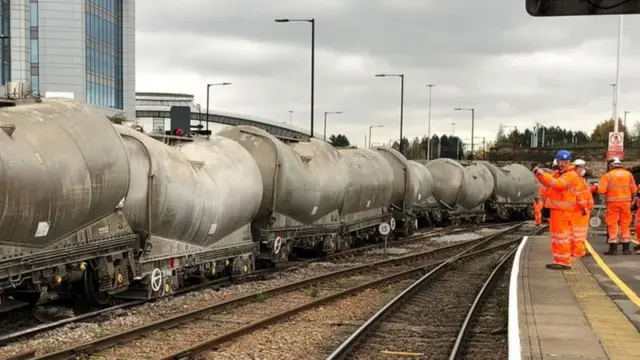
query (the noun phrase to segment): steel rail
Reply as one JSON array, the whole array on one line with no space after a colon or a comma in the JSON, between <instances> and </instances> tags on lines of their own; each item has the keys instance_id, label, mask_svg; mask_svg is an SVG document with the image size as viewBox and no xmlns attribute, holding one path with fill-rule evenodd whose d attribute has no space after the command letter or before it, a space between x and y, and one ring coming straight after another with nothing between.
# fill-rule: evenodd
<instances>
[{"instance_id":1,"label":"steel rail","mask_svg":"<svg viewBox=\"0 0 640 360\"><path fill-rule=\"evenodd\" d=\"M423 285L430 281L445 268L456 262L465 256L455 256L443 262L413 283L388 303L371 317L335 349L325 360L345 360L352 352L364 339L369 332L387 316L390 312L413 294ZM540 227L530 232L527 236L531 236L541 232L547 227ZM521 239L516 241L521 243Z\"/></svg>"},{"instance_id":2,"label":"steel rail","mask_svg":"<svg viewBox=\"0 0 640 360\"><path fill-rule=\"evenodd\" d=\"M392 282L416 273L426 271L434 266L438 267L451 261L467 256L473 256L483 253L490 252L510 246L515 242L520 240L516 240L492 247L477 251L473 251L502 236L507 235L511 232L518 230L521 225L517 225L502 233L489 235L484 241L478 243L443 261L438 261L425 265L423 264L412 268L408 270L393 274L358 285L298 306L259 320L211 339L205 341L161 358L158 360L175 360L192 359L214 347L228 341L259 329L301 312L318 306L347 296L372 287Z\"/></svg>"},{"instance_id":3,"label":"steel rail","mask_svg":"<svg viewBox=\"0 0 640 360\"><path fill-rule=\"evenodd\" d=\"M517 251L517 247L516 247L504 256L494 268L492 272L488 277L481 288L478 292L472 304L467 313L463 323L460 329L450 353L449 360L456 360L460 358L462 350L462 345L470 327L471 321L480 307L481 302L483 301L490 291L488 290L495 282L498 278L498 274L503 270L506 263L512 258L513 258Z\"/></svg>"},{"instance_id":4,"label":"steel rail","mask_svg":"<svg viewBox=\"0 0 640 360\"><path fill-rule=\"evenodd\" d=\"M258 280L277 272L299 268L315 262L319 262L357 254L369 250L379 248L384 246L384 244L379 243L346 250L336 253L317 258L307 260L300 262L296 261L289 264L283 264L277 267L259 270L249 275L231 279L226 278L207 281L203 283L186 287L178 290L172 295L178 295L214 286L227 286L239 281L245 281ZM42 324L0 336L0 345L5 345L45 331L51 330L68 324L100 316L115 310L141 305L147 302L155 299L149 300L138 300L130 301L116 305L71 317ZM390 247L414 242L424 241L436 236L444 236L469 231L472 227L456 227L451 226L429 231L425 233L415 234L405 238L387 243ZM496 224L486 224L480 228L490 228L510 225L513 223L500 223Z\"/></svg>"},{"instance_id":5,"label":"steel rail","mask_svg":"<svg viewBox=\"0 0 640 360\"><path fill-rule=\"evenodd\" d=\"M423 260L437 255L444 252L468 247L466 251L482 246L498 237L519 229L525 222L520 222L497 233L480 238L403 256L348 268L276 287L263 291L256 292L203 307L185 313L179 314L102 338L36 357L33 359L42 360L65 359L77 356L79 354L91 354L123 342L131 341L139 337L158 330L171 328L208 313L253 302L258 298L298 289L313 283L341 276L359 273L375 267L413 261Z\"/></svg>"},{"instance_id":6,"label":"steel rail","mask_svg":"<svg viewBox=\"0 0 640 360\"><path fill-rule=\"evenodd\" d=\"M374 244L360 247L359 247L317 258L307 260L300 262L294 262L273 268L259 270L251 274L237 278L229 279L218 279L187 287L180 289L173 294L178 295L214 286L225 286L230 285L238 281L249 281L252 279L260 279L273 273L302 267L314 262L319 262L356 254L369 250L379 248L384 246L384 244ZM155 299L149 300L134 300L67 318L42 324L0 336L0 345L5 345L45 331L51 330L68 324L100 316L115 310L141 305ZM436 236L444 236L469 231L471 227L456 227L450 226L420 234L416 234L400 240L389 242L388 245L393 246L415 242L423 241ZM487 224L480 228L488 228L511 225L513 223L500 223L498 224Z\"/></svg>"}]
</instances>

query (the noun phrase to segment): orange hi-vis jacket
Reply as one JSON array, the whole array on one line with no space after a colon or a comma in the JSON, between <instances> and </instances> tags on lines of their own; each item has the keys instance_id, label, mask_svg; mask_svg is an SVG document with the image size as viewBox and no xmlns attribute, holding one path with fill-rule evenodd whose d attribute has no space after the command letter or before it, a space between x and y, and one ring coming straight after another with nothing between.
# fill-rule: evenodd
<instances>
[{"instance_id":1,"label":"orange hi-vis jacket","mask_svg":"<svg viewBox=\"0 0 640 360\"><path fill-rule=\"evenodd\" d=\"M591 186L587 182L585 178L579 177L581 183L576 189L576 198L577 206L578 210L582 211L583 209L587 210L587 213L590 213L593 209L595 205Z\"/></svg>"},{"instance_id":2,"label":"orange hi-vis jacket","mask_svg":"<svg viewBox=\"0 0 640 360\"><path fill-rule=\"evenodd\" d=\"M546 194L545 207L551 209L569 211L575 211L577 206L576 193L576 189L580 188L583 181L575 171L575 167L570 165L563 171L558 173L558 177L554 177L552 173L546 173L536 174L537 179L545 186L548 188Z\"/></svg>"},{"instance_id":3,"label":"orange hi-vis jacket","mask_svg":"<svg viewBox=\"0 0 640 360\"><path fill-rule=\"evenodd\" d=\"M599 181L598 188L598 192L601 194L606 194L606 203L617 202L632 202L632 196L636 194L637 188L633 175L627 170L623 168L614 168L602 176Z\"/></svg>"}]
</instances>

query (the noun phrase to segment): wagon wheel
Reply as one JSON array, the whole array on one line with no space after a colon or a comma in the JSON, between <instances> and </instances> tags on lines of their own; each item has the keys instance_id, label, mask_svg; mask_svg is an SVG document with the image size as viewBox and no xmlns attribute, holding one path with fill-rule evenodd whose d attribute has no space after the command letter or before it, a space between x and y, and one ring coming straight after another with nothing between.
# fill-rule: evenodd
<instances>
[{"instance_id":1,"label":"wagon wheel","mask_svg":"<svg viewBox=\"0 0 640 360\"><path fill-rule=\"evenodd\" d=\"M83 279L83 283L84 293L86 298L91 305L100 307L109 305L111 300L111 296L99 290L99 280L97 277L97 270L93 269L88 269L84 272Z\"/></svg>"}]
</instances>

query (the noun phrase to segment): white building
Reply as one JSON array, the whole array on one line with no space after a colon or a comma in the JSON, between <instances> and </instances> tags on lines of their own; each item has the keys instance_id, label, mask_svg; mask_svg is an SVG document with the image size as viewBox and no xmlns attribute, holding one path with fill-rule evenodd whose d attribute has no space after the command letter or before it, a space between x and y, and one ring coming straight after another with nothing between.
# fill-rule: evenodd
<instances>
[{"instance_id":1,"label":"white building","mask_svg":"<svg viewBox=\"0 0 640 360\"><path fill-rule=\"evenodd\" d=\"M1 57L0 84L4 86L9 82L24 82L26 90L42 96L64 96L87 101L103 110L108 115L124 112L129 119L135 119L135 0L0 0L0 25Z\"/></svg>"}]
</instances>

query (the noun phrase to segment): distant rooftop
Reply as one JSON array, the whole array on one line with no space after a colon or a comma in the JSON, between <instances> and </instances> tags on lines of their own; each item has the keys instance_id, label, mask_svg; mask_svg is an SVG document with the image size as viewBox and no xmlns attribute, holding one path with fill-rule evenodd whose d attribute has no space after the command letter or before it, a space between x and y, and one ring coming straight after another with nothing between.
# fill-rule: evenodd
<instances>
[{"instance_id":1,"label":"distant rooftop","mask_svg":"<svg viewBox=\"0 0 640 360\"><path fill-rule=\"evenodd\" d=\"M191 117L192 120L200 120L200 113L201 109L200 105L194 102L194 95L190 94L151 92L136 92L136 118L170 118L170 110L172 106L189 106L192 112ZM210 122L228 125L248 125L260 128L279 138L294 140L308 140L308 130L304 129L284 123L253 116L234 113L212 109L208 116ZM207 113L202 113L202 120L207 120ZM315 136L320 138L317 133Z\"/></svg>"}]
</instances>

